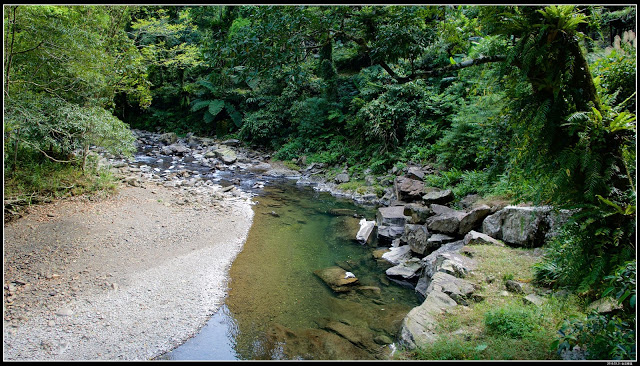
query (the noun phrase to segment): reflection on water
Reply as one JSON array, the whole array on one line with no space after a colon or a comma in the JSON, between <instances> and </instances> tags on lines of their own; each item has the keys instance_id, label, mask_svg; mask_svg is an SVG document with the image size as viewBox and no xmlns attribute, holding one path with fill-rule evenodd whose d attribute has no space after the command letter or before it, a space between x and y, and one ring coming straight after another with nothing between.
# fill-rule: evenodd
<instances>
[{"instance_id":1,"label":"reflection on water","mask_svg":"<svg viewBox=\"0 0 640 366\"><path fill-rule=\"evenodd\" d=\"M242 251L235 260L230 270L229 292L224 305L199 334L162 358L175 360L278 359L384 359L406 313L418 304L414 291L389 282L383 272L390 265L373 258L372 252L377 244L361 245L354 240L362 216L370 220L375 217L375 209L355 206L351 201L337 199L326 193L316 192L307 187L297 187L293 184L282 183L275 187L266 186L263 195L256 197L254 221ZM337 265L355 274L362 286L359 290L346 293L335 293L315 275L313 271ZM358 217L348 216L343 212L355 212Z\"/></svg>"}]
</instances>

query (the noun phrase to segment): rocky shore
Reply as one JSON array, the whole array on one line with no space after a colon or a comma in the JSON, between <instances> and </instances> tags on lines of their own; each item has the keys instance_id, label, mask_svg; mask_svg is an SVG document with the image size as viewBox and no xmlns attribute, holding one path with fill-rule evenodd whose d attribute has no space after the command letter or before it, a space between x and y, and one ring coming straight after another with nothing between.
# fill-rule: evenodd
<instances>
[{"instance_id":1,"label":"rocky shore","mask_svg":"<svg viewBox=\"0 0 640 366\"><path fill-rule=\"evenodd\" d=\"M283 178L365 205L378 207L376 218L362 218L358 232L348 233L365 246L376 238L377 247L372 247L372 257L387 262L387 279L415 290L422 302L403 319L397 342L412 349L434 339L435 317L445 309L484 300L475 292L477 286L465 279L474 269L473 244L507 245L532 248L541 246L570 214L547 207L521 207L486 201L475 195L465 197L453 206L453 192L427 186L422 178L435 171L429 166L408 166L377 177L367 172L360 178L367 183L357 191L341 189L352 179L345 168L340 174L331 174L329 167L315 163L305 164L304 157L295 161L300 170L271 159L269 152L245 148L236 140L221 141L189 135L181 139L173 133L159 134L135 130L139 151L132 160L94 151L99 165L111 168L125 187L115 200L85 201L70 200L34 208L21 219L5 225L5 252L4 359L38 360L123 359L151 359L171 349L197 331L221 303L225 293L226 271L243 244L252 221L251 198L269 183ZM358 285L357 274L339 266L315 273L336 292L371 290ZM538 296L522 290L523 284L515 283L507 290ZM530 295L530 302L542 301Z\"/></svg>"}]
</instances>

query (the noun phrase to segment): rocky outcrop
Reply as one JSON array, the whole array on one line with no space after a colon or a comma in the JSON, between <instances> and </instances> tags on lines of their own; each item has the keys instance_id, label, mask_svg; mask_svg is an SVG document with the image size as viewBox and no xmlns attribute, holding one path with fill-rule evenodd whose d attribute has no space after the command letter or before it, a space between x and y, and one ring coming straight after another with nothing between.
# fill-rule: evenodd
<instances>
[{"instance_id":1,"label":"rocky outcrop","mask_svg":"<svg viewBox=\"0 0 640 366\"><path fill-rule=\"evenodd\" d=\"M538 247L543 245L546 240L556 233L558 228L565 222L571 213L565 210L558 213L552 211L552 208L547 206L541 207L530 207L508 206L495 213L486 217L482 224L482 232L494 238L502 240L507 243L515 246L530 247Z\"/></svg>"},{"instance_id":2,"label":"rocky outcrop","mask_svg":"<svg viewBox=\"0 0 640 366\"><path fill-rule=\"evenodd\" d=\"M439 291L431 291L422 304L412 309L405 317L402 322L399 338L400 343L411 349L414 349L419 346L435 341L437 336L435 330L437 324L436 317L441 314L447 309L457 306L457 302L444 293Z\"/></svg>"}]
</instances>

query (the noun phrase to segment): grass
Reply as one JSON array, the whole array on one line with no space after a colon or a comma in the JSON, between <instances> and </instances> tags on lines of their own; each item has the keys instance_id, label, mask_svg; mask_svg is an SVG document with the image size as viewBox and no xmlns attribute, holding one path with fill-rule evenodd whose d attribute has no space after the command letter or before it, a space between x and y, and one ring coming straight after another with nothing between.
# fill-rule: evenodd
<instances>
[{"instance_id":1,"label":"grass","mask_svg":"<svg viewBox=\"0 0 640 366\"><path fill-rule=\"evenodd\" d=\"M436 341L415 350L402 349L394 358L408 360L548 360L559 359L555 349L551 349L551 344L557 337L557 332L566 318L582 315L583 307L579 299L573 296L563 298L546 296L547 301L539 307L531 304L524 304L522 295L510 293L507 297L501 294L505 289L506 279L513 279L524 283L535 291L543 290L530 285L534 275L532 267L539 259L530 249L478 245L472 247L473 258L477 261L477 269L466 279L480 286L476 292L484 297L484 301L472 303L468 307L458 306L439 317L437 331L439 335Z\"/></svg>"}]
</instances>

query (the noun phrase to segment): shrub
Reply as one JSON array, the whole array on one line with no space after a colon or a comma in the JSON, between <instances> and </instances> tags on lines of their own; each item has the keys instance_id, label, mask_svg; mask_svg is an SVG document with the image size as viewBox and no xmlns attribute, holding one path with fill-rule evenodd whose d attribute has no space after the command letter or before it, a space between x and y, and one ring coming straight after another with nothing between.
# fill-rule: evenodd
<instances>
[{"instance_id":1,"label":"shrub","mask_svg":"<svg viewBox=\"0 0 640 366\"><path fill-rule=\"evenodd\" d=\"M498 335L504 335L511 338L524 338L536 328L537 316L535 312L531 309L523 306L513 306L503 307L489 311L485 315L485 325L490 333Z\"/></svg>"}]
</instances>

